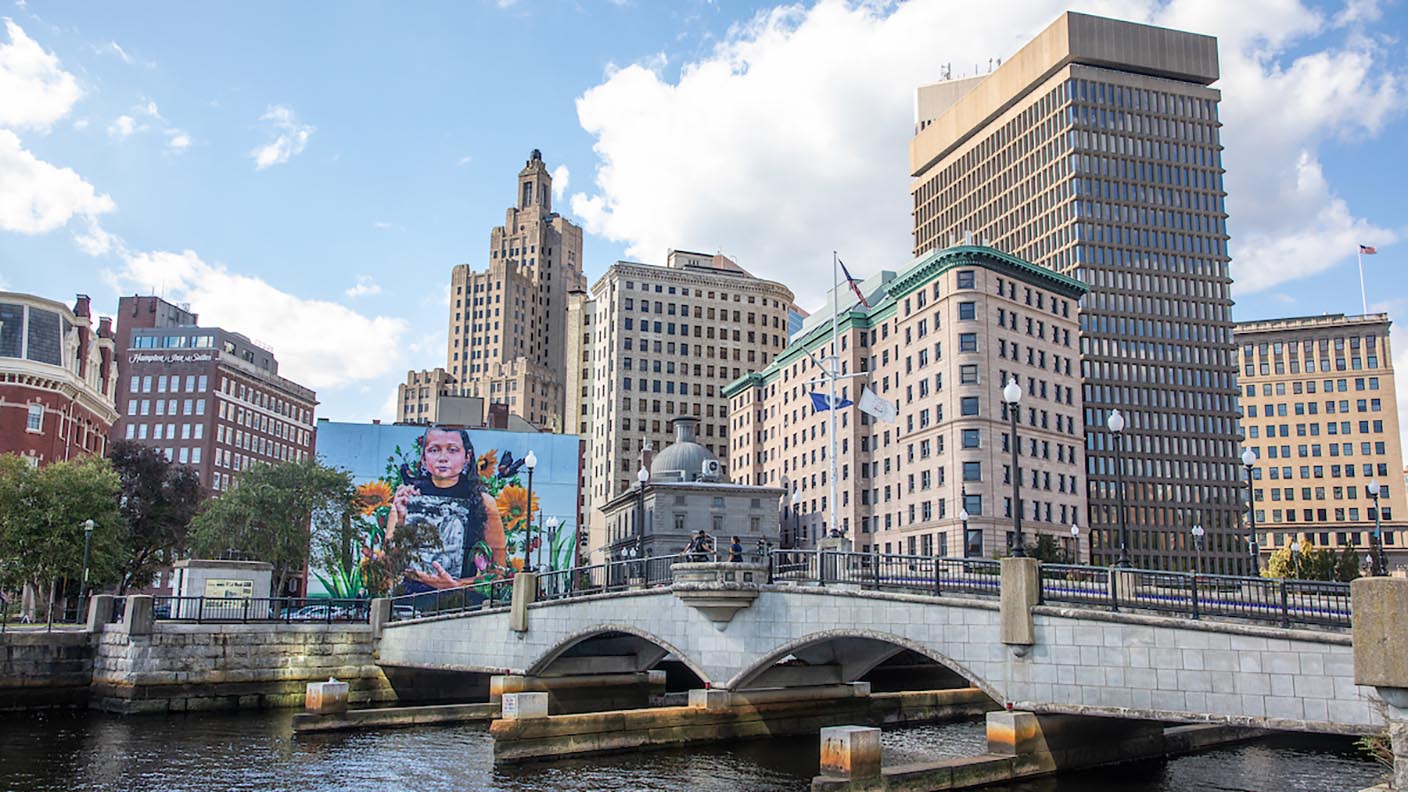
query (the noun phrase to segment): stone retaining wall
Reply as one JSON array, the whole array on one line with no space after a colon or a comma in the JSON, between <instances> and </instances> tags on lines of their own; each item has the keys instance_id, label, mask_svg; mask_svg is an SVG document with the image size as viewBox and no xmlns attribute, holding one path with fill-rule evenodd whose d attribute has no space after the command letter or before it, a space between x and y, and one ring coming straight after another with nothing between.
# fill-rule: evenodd
<instances>
[{"instance_id":1,"label":"stone retaining wall","mask_svg":"<svg viewBox=\"0 0 1408 792\"><path fill-rule=\"evenodd\" d=\"M88 633L79 631L50 632L23 630L7 632L0 636L0 711L61 706L83 706L88 702L93 660L91 637Z\"/></svg>"}]
</instances>

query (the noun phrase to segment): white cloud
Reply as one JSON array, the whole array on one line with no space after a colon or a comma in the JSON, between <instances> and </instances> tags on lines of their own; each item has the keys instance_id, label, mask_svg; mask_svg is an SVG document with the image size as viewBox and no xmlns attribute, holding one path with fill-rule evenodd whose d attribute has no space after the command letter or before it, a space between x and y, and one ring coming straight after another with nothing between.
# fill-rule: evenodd
<instances>
[{"instance_id":1,"label":"white cloud","mask_svg":"<svg viewBox=\"0 0 1408 792\"><path fill-rule=\"evenodd\" d=\"M74 121L72 126L76 131L81 131L87 128L91 122L86 118L81 118Z\"/></svg>"},{"instance_id":2,"label":"white cloud","mask_svg":"<svg viewBox=\"0 0 1408 792\"><path fill-rule=\"evenodd\" d=\"M92 220L100 215L114 210L115 204L109 196L97 192L92 185L70 168L61 168L40 160L24 148L18 136L8 130L0 129L0 180L0 230L29 234L47 233L63 226L76 216Z\"/></svg>"},{"instance_id":3,"label":"white cloud","mask_svg":"<svg viewBox=\"0 0 1408 792\"><path fill-rule=\"evenodd\" d=\"M168 135L167 150L173 153L181 153L191 146L192 141L188 134L178 129L168 129L166 133Z\"/></svg>"},{"instance_id":4,"label":"white cloud","mask_svg":"<svg viewBox=\"0 0 1408 792\"><path fill-rule=\"evenodd\" d=\"M0 126L17 129L30 128L46 131L53 123L66 115L83 93L73 75L63 69L58 58L43 49L9 18L3 19L9 43L0 45Z\"/></svg>"},{"instance_id":5,"label":"white cloud","mask_svg":"<svg viewBox=\"0 0 1408 792\"><path fill-rule=\"evenodd\" d=\"M250 156L255 160L257 169L261 170L274 165L287 163L292 157L302 153L315 130L314 126L298 121L295 111L287 106L270 105L259 119L267 124L274 134L273 140L251 151Z\"/></svg>"},{"instance_id":6,"label":"white cloud","mask_svg":"<svg viewBox=\"0 0 1408 792\"><path fill-rule=\"evenodd\" d=\"M907 154L916 86L937 80L944 62L953 63L955 76L983 69L994 54L1008 56L1070 6L1102 14L1214 34L1220 37L1222 116L1236 274L1243 288L1265 288L1334 264L1355 250L1346 242L1390 240L1394 235L1357 217L1324 177L1317 154L1323 144L1375 134L1403 104L1402 90L1376 47L1348 30L1323 34L1338 41L1307 39L1325 31L1324 20L1297 0L1249 0L1235 5L1209 0L1032 0L987 4L982 14L954 14L951 3L822 0L811 7L787 4L734 27L709 55L680 65L678 78L665 79L662 58L609 70L602 82L577 99L579 122L592 135L599 162L591 192L572 195L571 207L592 233L627 243L629 256L658 261L669 247L728 248L753 272L795 284L803 304L818 302L826 279L798 277L798 265L827 273L831 249L840 249L859 275L904 265L912 252Z\"/></svg>"},{"instance_id":7,"label":"white cloud","mask_svg":"<svg viewBox=\"0 0 1408 792\"><path fill-rule=\"evenodd\" d=\"M129 115L121 115L112 121L107 128L107 132L109 136L117 140L123 140L139 131L139 126L133 117ZM142 130L146 127L140 127Z\"/></svg>"},{"instance_id":8,"label":"white cloud","mask_svg":"<svg viewBox=\"0 0 1408 792\"><path fill-rule=\"evenodd\" d=\"M381 293L382 289L380 285L376 283L373 277L369 275L357 275L353 286L345 290L345 295L350 298L355 298L377 294Z\"/></svg>"},{"instance_id":9,"label":"white cloud","mask_svg":"<svg viewBox=\"0 0 1408 792\"><path fill-rule=\"evenodd\" d=\"M466 155L459 158L456 163L457 166L461 167L470 163L473 159L471 155Z\"/></svg>"},{"instance_id":10,"label":"white cloud","mask_svg":"<svg viewBox=\"0 0 1408 792\"><path fill-rule=\"evenodd\" d=\"M560 164L552 170L551 174L552 182L552 189L554 201L560 201L568 187L570 182L570 172L568 167L564 164Z\"/></svg>"},{"instance_id":11,"label":"white cloud","mask_svg":"<svg viewBox=\"0 0 1408 792\"><path fill-rule=\"evenodd\" d=\"M409 324L403 319L381 316L366 316L336 303L302 298L281 290L259 278L238 274L221 265L204 262L193 250L179 252L159 251L128 255L118 281L125 289L160 290L168 299L193 303L203 322L245 334L252 338L274 341L281 374L313 388L327 388L371 380L402 368L401 340Z\"/></svg>"}]
</instances>

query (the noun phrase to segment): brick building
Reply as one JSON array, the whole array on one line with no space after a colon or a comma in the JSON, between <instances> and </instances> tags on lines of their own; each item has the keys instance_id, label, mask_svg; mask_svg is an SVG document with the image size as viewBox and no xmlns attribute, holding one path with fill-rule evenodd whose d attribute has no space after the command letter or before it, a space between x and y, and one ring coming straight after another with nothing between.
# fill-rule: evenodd
<instances>
[{"instance_id":1,"label":"brick building","mask_svg":"<svg viewBox=\"0 0 1408 792\"><path fill-rule=\"evenodd\" d=\"M313 452L315 392L278 375L278 364L273 352L237 333L197 325L197 314L154 296L131 296L119 300L116 343L120 353L116 404L121 414L113 428L113 437L135 440L164 450L171 461L197 469L202 484L217 493L228 488L235 475L255 463L302 460Z\"/></svg>"},{"instance_id":2,"label":"brick building","mask_svg":"<svg viewBox=\"0 0 1408 792\"><path fill-rule=\"evenodd\" d=\"M38 464L106 453L108 433L117 416L114 406L116 375L113 333L109 318L102 318L94 328L88 295L78 295L72 309L59 302L28 294L0 292L0 453L17 453Z\"/></svg>"}]
</instances>

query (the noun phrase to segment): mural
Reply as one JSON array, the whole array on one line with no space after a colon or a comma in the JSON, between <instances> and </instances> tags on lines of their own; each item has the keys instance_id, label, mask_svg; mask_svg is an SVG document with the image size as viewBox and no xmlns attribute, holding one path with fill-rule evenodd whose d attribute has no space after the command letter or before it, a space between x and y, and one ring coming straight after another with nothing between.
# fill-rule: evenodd
<instances>
[{"instance_id":1,"label":"mural","mask_svg":"<svg viewBox=\"0 0 1408 792\"><path fill-rule=\"evenodd\" d=\"M576 506L578 499L578 437L563 435L319 421L315 449L322 463L351 470L362 500L359 531L362 562L348 569L310 570L310 593L352 598L360 594L413 593L468 586L485 596L494 582L510 578L526 566L552 570L571 568L577 539ZM405 571L393 580L377 580L373 570L384 565L367 563L390 552L398 533L428 537L422 548L404 561ZM531 513L527 461L530 451L537 460L531 476Z\"/></svg>"}]
</instances>

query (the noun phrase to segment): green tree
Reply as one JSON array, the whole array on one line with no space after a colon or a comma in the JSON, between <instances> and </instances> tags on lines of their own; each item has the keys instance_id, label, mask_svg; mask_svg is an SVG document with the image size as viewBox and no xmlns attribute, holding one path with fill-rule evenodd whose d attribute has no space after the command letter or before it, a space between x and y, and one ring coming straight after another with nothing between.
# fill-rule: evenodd
<instances>
[{"instance_id":1,"label":"green tree","mask_svg":"<svg viewBox=\"0 0 1408 792\"><path fill-rule=\"evenodd\" d=\"M1358 578L1361 574L1360 557L1356 548L1352 545L1347 545L1342 550L1337 559L1334 571L1334 579L1341 582L1350 582Z\"/></svg>"},{"instance_id":2,"label":"green tree","mask_svg":"<svg viewBox=\"0 0 1408 792\"><path fill-rule=\"evenodd\" d=\"M1266 566L1262 573L1263 577L1329 581L1335 579L1337 556L1332 550L1317 547L1308 541L1301 541L1299 554L1292 554L1290 542L1273 552L1268 559Z\"/></svg>"},{"instance_id":3,"label":"green tree","mask_svg":"<svg viewBox=\"0 0 1408 792\"><path fill-rule=\"evenodd\" d=\"M76 591L83 572L84 522L94 521L89 568L89 587L95 589L118 579L122 554L121 539L125 526L118 508L120 481L106 459L93 457L35 467L15 455L0 456L0 560L0 577L8 588L26 588L39 594L40 602L31 601L26 609L31 614L54 603L60 595L60 582Z\"/></svg>"},{"instance_id":4,"label":"green tree","mask_svg":"<svg viewBox=\"0 0 1408 792\"><path fill-rule=\"evenodd\" d=\"M1059 564L1070 563L1069 555L1060 545L1053 536L1046 534L1038 534L1036 542L1026 545L1026 554L1043 563L1054 563Z\"/></svg>"},{"instance_id":5,"label":"green tree","mask_svg":"<svg viewBox=\"0 0 1408 792\"><path fill-rule=\"evenodd\" d=\"M124 595L128 588L148 585L158 569L169 566L185 548L190 523L206 496L196 471L188 467L173 465L160 450L135 442L120 439L110 446L109 458L121 482L120 509L126 523L123 541L125 551L118 591Z\"/></svg>"},{"instance_id":6,"label":"green tree","mask_svg":"<svg viewBox=\"0 0 1408 792\"><path fill-rule=\"evenodd\" d=\"M275 593L285 592L288 580L302 573L314 544L326 546L325 536L339 537L332 542L341 551L346 515L357 506L350 473L312 460L256 465L240 475L234 486L218 497L208 500L206 508L191 521L190 548L197 555L213 557L231 550L274 565Z\"/></svg>"}]
</instances>

